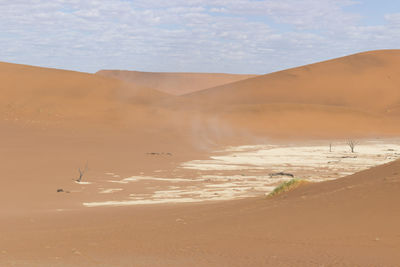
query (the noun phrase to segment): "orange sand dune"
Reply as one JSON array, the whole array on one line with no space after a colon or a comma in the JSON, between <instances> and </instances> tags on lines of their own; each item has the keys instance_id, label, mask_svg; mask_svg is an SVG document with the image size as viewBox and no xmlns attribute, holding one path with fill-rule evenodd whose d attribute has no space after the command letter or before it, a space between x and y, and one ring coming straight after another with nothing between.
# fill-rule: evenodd
<instances>
[{"instance_id":1,"label":"orange sand dune","mask_svg":"<svg viewBox=\"0 0 400 267\"><path fill-rule=\"evenodd\" d=\"M165 73L145 72L133 71L111 70L102 70L96 73L100 76L113 77L128 82L133 82L133 83L141 86L153 88L160 91L176 95L180 95L193 92L198 91L212 87L235 82L249 78L255 77L256 75L221 74L219 73Z\"/></svg>"},{"instance_id":2,"label":"orange sand dune","mask_svg":"<svg viewBox=\"0 0 400 267\"><path fill-rule=\"evenodd\" d=\"M9 229L1 236L0 243L3 252L0 258L1 265L34 266L209 266L373 266L396 266L400 260L399 252L400 238L398 227L400 220L399 196L400 178L400 163L397 162L367 170L339 180L306 185L290 192L271 199L259 198L209 204L198 204L147 206L140 206L125 208L99 208L58 212L25 213L14 217L3 217L0 221L1 229Z\"/></svg>"},{"instance_id":3,"label":"orange sand dune","mask_svg":"<svg viewBox=\"0 0 400 267\"><path fill-rule=\"evenodd\" d=\"M300 138L343 138L351 136L367 137L374 136L393 136L400 132L398 117L400 101L400 91L396 89L400 81L400 75L396 75L400 61L400 52L396 50L387 50L364 53L243 80L178 97L172 97L153 89L154 85L172 86L183 80L183 84L204 85L216 81L211 74L180 74L134 73L140 76L142 82L147 79L146 88L142 84L126 83L117 79L96 75L2 63L0 73L4 88L2 97L3 105L3 118L11 120L20 118L29 114L31 121L56 121L61 125L63 120L87 120L105 123L109 125L121 125L149 130L156 133L161 129L165 132L172 132L190 139L193 134L197 135L197 128L208 128L204 134L224 132L219 139L227 143L231 142L228 137L240 134L243 143L253 141L251 137ZM196 77L203 82L193 82ZM164 77L169 82L163 83Z\"/></svg>"},{"instance_id":4,"label":"orange sand dune","mask_svg":"<svg viewBox=\"0 0 400 267\"><path fill-rule=\"evenodd\" d=\"M371 138L386 136L397 136L400 132L399 119L350 108L335 106L304 104L285 104L249 105L235 105L224 111L216 115L220 121L230 125L236 129L240 129L256 135L261 136L290 139L327 139L331 138L336 139L341 138L360 137Z\"/></svg>"},{"instance_id":5,"label":"orange sand dune","mask_svg":"<svg viewBox=\"0 0 400 267\"><path fill-rule=\"evenodd\" d=\"M399 121L400 90L397 88L400 84L400 50L383 50L363 53L269 74L185 95L180 98L181 105L201 113L207 113L239 129L268 136L314 137L325 138L352 136L363 136L396 135L400 132Z\"/></svg>"},{"instance_id":6,"label":"orange sand dune","mask_svg":"<svg viewBox=\"0 0 400 267\"><path fill-rule=\"evenodd\" d=\"M345 107L390 114L393 108L398 107L400 103L400 91L398 87L400 83L400 50L383 50L357 54L332 60L273 73L260 76L231 84L224 85L188 95L188 99L195 99L195 101L212 102L216 105L221 106L236 104L248 104L288 103L325 105Z\"/></svg>"},{"instance_id":7,"label":"orange sand dune","mask_svg":"<svg viewBox=\"0 0 400 267\"><path fill-rule=\"evenodd\" d=\"M21 65L6 63L0 63L1 94L0 98L2 118L8 120L18 120L27 117L33 120L49 121L49 120L61 122L66 119L78 119L89 118L93 121L102 121L111 122L119 118L118 110L125 105L129 103L140 104L147 104L157 101L166 97L165 94L152 89L142 87L132 84L126 84L115 79L103 77L91 74Z\"/></svg>"}]
</instances>

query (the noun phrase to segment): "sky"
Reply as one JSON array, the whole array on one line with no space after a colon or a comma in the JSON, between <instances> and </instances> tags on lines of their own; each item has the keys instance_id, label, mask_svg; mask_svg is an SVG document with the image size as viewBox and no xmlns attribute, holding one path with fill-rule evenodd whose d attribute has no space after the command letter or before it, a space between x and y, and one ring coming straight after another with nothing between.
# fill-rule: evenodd
<instances>
[{"instance_id":1,"label":"sky","mask_svg":"<svg viewBox=\"0 0 400 267\"><path fill-rule=\"evenodd\" d=\"M400 1L396 0L215 0L0 0L0 61L88 72L95 72L101 69L119 69L143 71L245 73L263 74L369 50L400 48Z\"/></svg>"}]
</instances>

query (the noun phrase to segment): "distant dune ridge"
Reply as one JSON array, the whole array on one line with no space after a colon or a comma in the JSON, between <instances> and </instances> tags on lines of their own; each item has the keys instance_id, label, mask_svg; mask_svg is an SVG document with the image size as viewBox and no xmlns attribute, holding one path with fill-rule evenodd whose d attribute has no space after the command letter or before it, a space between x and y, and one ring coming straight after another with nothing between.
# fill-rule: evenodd
<instances>
[{"instance_id":1,"label":"distant dune ridge","mask_svg":"<svg viewBox=\"0 0 400 267\"><path fill-rule=\"evenodd\" d=\"M132 124L138 121L159 125L169 125L171 131L188 131L186 137L190 135L191 116L200 117L202 121L211 121L253 134L265 136L340 137L353 135L366 136L384 134L392 135L400 132L398 117L400 110L400 50L382 50L362 53L260 76L246 75L191 73L149 73L125 71L101 71L96 74L90 74L5 63L0 63L0 78L2 82L2 93L0 101L3 105L3 114L18 114L29 114L34 117L44 113L49 114L48 119L56 114L62 117L84 120L86 118L92 121ZM168 94L184 94L177 97ZM216 133L219 129L210 129Z\"/></svg>"},{"instance_id":2,"label":"distant dune ridge","mask_svg":"<svg viewBox=\"0 0 400 267\"><path fill-rule=\"evenodd\" d=\"M101 76L117 78L123 81L130 82L140 86L152 88L163 92L175 95L181 95L221 85L235 82L249 78L255 77L258 75L233 74L211 73L174 73L152 72L127 71L121 70L102 70L96 73L96 74Z\"/></svg>"}]
</instances>

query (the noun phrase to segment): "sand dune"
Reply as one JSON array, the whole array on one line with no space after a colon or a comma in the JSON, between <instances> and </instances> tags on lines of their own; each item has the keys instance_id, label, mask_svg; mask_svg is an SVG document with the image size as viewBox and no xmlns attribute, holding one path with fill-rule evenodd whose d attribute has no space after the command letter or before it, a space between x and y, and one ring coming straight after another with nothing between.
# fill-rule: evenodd
<instances>
[{"instance_id":1,"label":"sand dune","mask_svg":"<svg viewBox=\"0 0 400 267\"><path fill-rule=\"evenodd\" d=\"M137 83L126 82L112 77L5 63L0 63L0 118L2 174L0 180L0 266L219 266L395 266L400 260L398 252L400 241L397 228L400 222L399 210L400 162L396 161L337 180L306 185L286 194L270 199L258 195L254 198L218 202L124 207L85 207L84 203L119 200L157 191L157 203L164 203L162 197L179 191L170 179L184 183L187 192L180 191L182 198L191 199L196 186L207 181L194 181L199 175L199 169L186 169L182 176L178 170L187 162L200 162L209 159L211 151L240 144L272 145L275 137L282 144L320 139L322 150L329 140L356 136L381 138L400 135L399 50L369 52L234 82L231 78L209 75L179 75L166 82L156 74L140 74L142 80ZM258 174L231 171L225 174L240 180L245 174L251 187L242 190L251 190L254 184L264 185L262 170ZM75 183L79 170L87 161L89 168L82 183ZM179 94L215 85L218 81L224 85L180 96L171 96L164 92ZM202 174L208 177L222 175L205 170ZM396 154L396 150L384 148L386 152ZM292 167L288 162L278 168Z\"/></svg>"},{"instance_id":2,"label":"sand dune","mask_svg":"<svg viewBox=\"0 0 400 267\"><path fill-rule=\"evenodd\" d=\"M399 83L400 50L384 50L363 53L269 74L189 94L181 97L181 104L191 109L209 113L234 126L241 129L248 129L252 132L258 132L263 135L276 135L309 136L330 138L336 136L354 135L374 136L380 133L394 135L399 132L398 123L398 118L400 98Z\"/></svg>"},{"instance_id":3,"label":"sand dune","mask_svg":"<svg viewBox=\"0 0 400 267\"><path fill-rule=\"evenodd\" d=\"M105 73L125 76L125 72L101 72L97 75L40 68L2 63L0 73L4 88L2 97L4 118L14 119L30 113L31 120L46 120L79 119L126 125L154 125L153 131L157 132L161 128L167 131L178 131L187 138L193 135L205 135L212 139L218 134L224 141L231 135L283 138L346 138L350 136L364 137L393 136L400 132L398 120L400 93L397 89L400 79L397 72L400 61L400 52L396 50L368 52L256 77L203 90L175 98L153 88L164 90L180 85L185 86L190 84L198 87L190 89L197 90L218 82L233 82L228 76L201 74L142 73L134 72L132 77L140 77L137 84L103 76ZM218 144L219 140L212 141Z\"/></svg>"},{"instance_id":4,"label":"sand dune","mask_svg":"<svg viewBox=\"0 0 400 267\"><path fill-rule=\"evenodd\" d=\"M54 213L27 213L18 220L8 218L0 221L2 229L13 223L6 235L2 235L3 249L0 264L26 264L32 266L53 266L59 264L79 266L246 266L319 266L323 265L348 266L395 266L400 259L398 252L400 241L397 231L400 220L398 204L399 200L398 190L400 183L400 162L374 168L339 180L303 186L291 192L272 199L258 198L211 204L196 204L144 207L114 208L98 208L82 211L69 211Z\"/></svg>"},{"instance_id":5,"label":"sand dune","mask_svg":"<svg viewBox=\"0 0 400 267\"><path fill-rule=\"evenodd\" d=\"M227 84L254 77L258 75L221 74L219 73L165 73L145 72L133 71L111 70L102 70L96 73L100 76L111 77L119 79L123 81L130 82L141 86L148 87L167 93L175 95L181 95L225 84Z\"/></svg>"},{"instance_id":6,"label":"sand dune","mask_svg":"<svg viewBox=\"0 0 400 267\"><path fill-rule=\"evenodd\" d=\"M219 105L246 104L264 104L275 103L310 104L336 106L359 109L374 112L389 113L400 104L400 92L398 88L400 81L399 71L400 61L400 50L384 50L357 54L332 60L273 73L264 75L230 84L212 88L191 94L188 98L193 98L197 101L212 102Z\"/></svg>"},{"instance_id":7,"label":"sand dune","mask_svg":"<svg viewBox=\"0 0 400 267\"><path fill-rule=\"evenodd\" d=\"M141 104L148 104L163 99L166 95L153 89L145 88L132 84L126 84L115 79L103 77L91 74L21 65L6 63L0 63L0 76L2 93L0 98L2 118L8 120L20 120L27 118L32 120L49 121L57 121L60 123L66 119L89 119L92 121L102 121L109 122L117 119L118 115L118 110L128 103Z\"/></svg>"}]
</instances>

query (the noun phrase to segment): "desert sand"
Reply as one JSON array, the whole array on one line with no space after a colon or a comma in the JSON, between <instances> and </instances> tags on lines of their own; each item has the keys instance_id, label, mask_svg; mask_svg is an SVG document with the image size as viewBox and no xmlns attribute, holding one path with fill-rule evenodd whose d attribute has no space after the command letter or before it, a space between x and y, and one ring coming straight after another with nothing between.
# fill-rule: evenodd
<instances>
[{"instance_id":1,"label":"desert sand","mask_svg":"<svg viewBox=\"0 0 400 267\"><path fill-rule=\"evenodd\" d=\"M185 94L203 90L213 87L236 82L250 78L256 77L258 75L242 74L205 73L178 73L156 72L125 71L122 70L101 70L96 73L97 75L102 76L115 78L136 85L155 89L159 91L174 95L183 95Z\"/></svg>"},{"instance_id":2,"label":"desert sand","mask_svg":"<svg viewBox=\"0 0 400 267\"><path fill-rule=\"evenodd\" d=\"M135 84L135 79L51 69L0 62L1 97L0 114L2 175L0 181L0 266L396 266L400 261L399 207L400 163L397 159L400 152L398 106L400 102L399 81L400 49L368 52L279 72L253 77L217 78L201 75L202 86L172 91L176 84L183 83L181 75L171 75L163 90L161 78L148 76ZM269 177L270 172L289 171L297 177L313 181L291 191L274 197L265 196L286 177ZM348 152L347 139L358 140L355 153ZM88 166L81 183L75 182L84 166ZM335 144L329 153L329 143Z\"/></svg>"}]
</instances>

